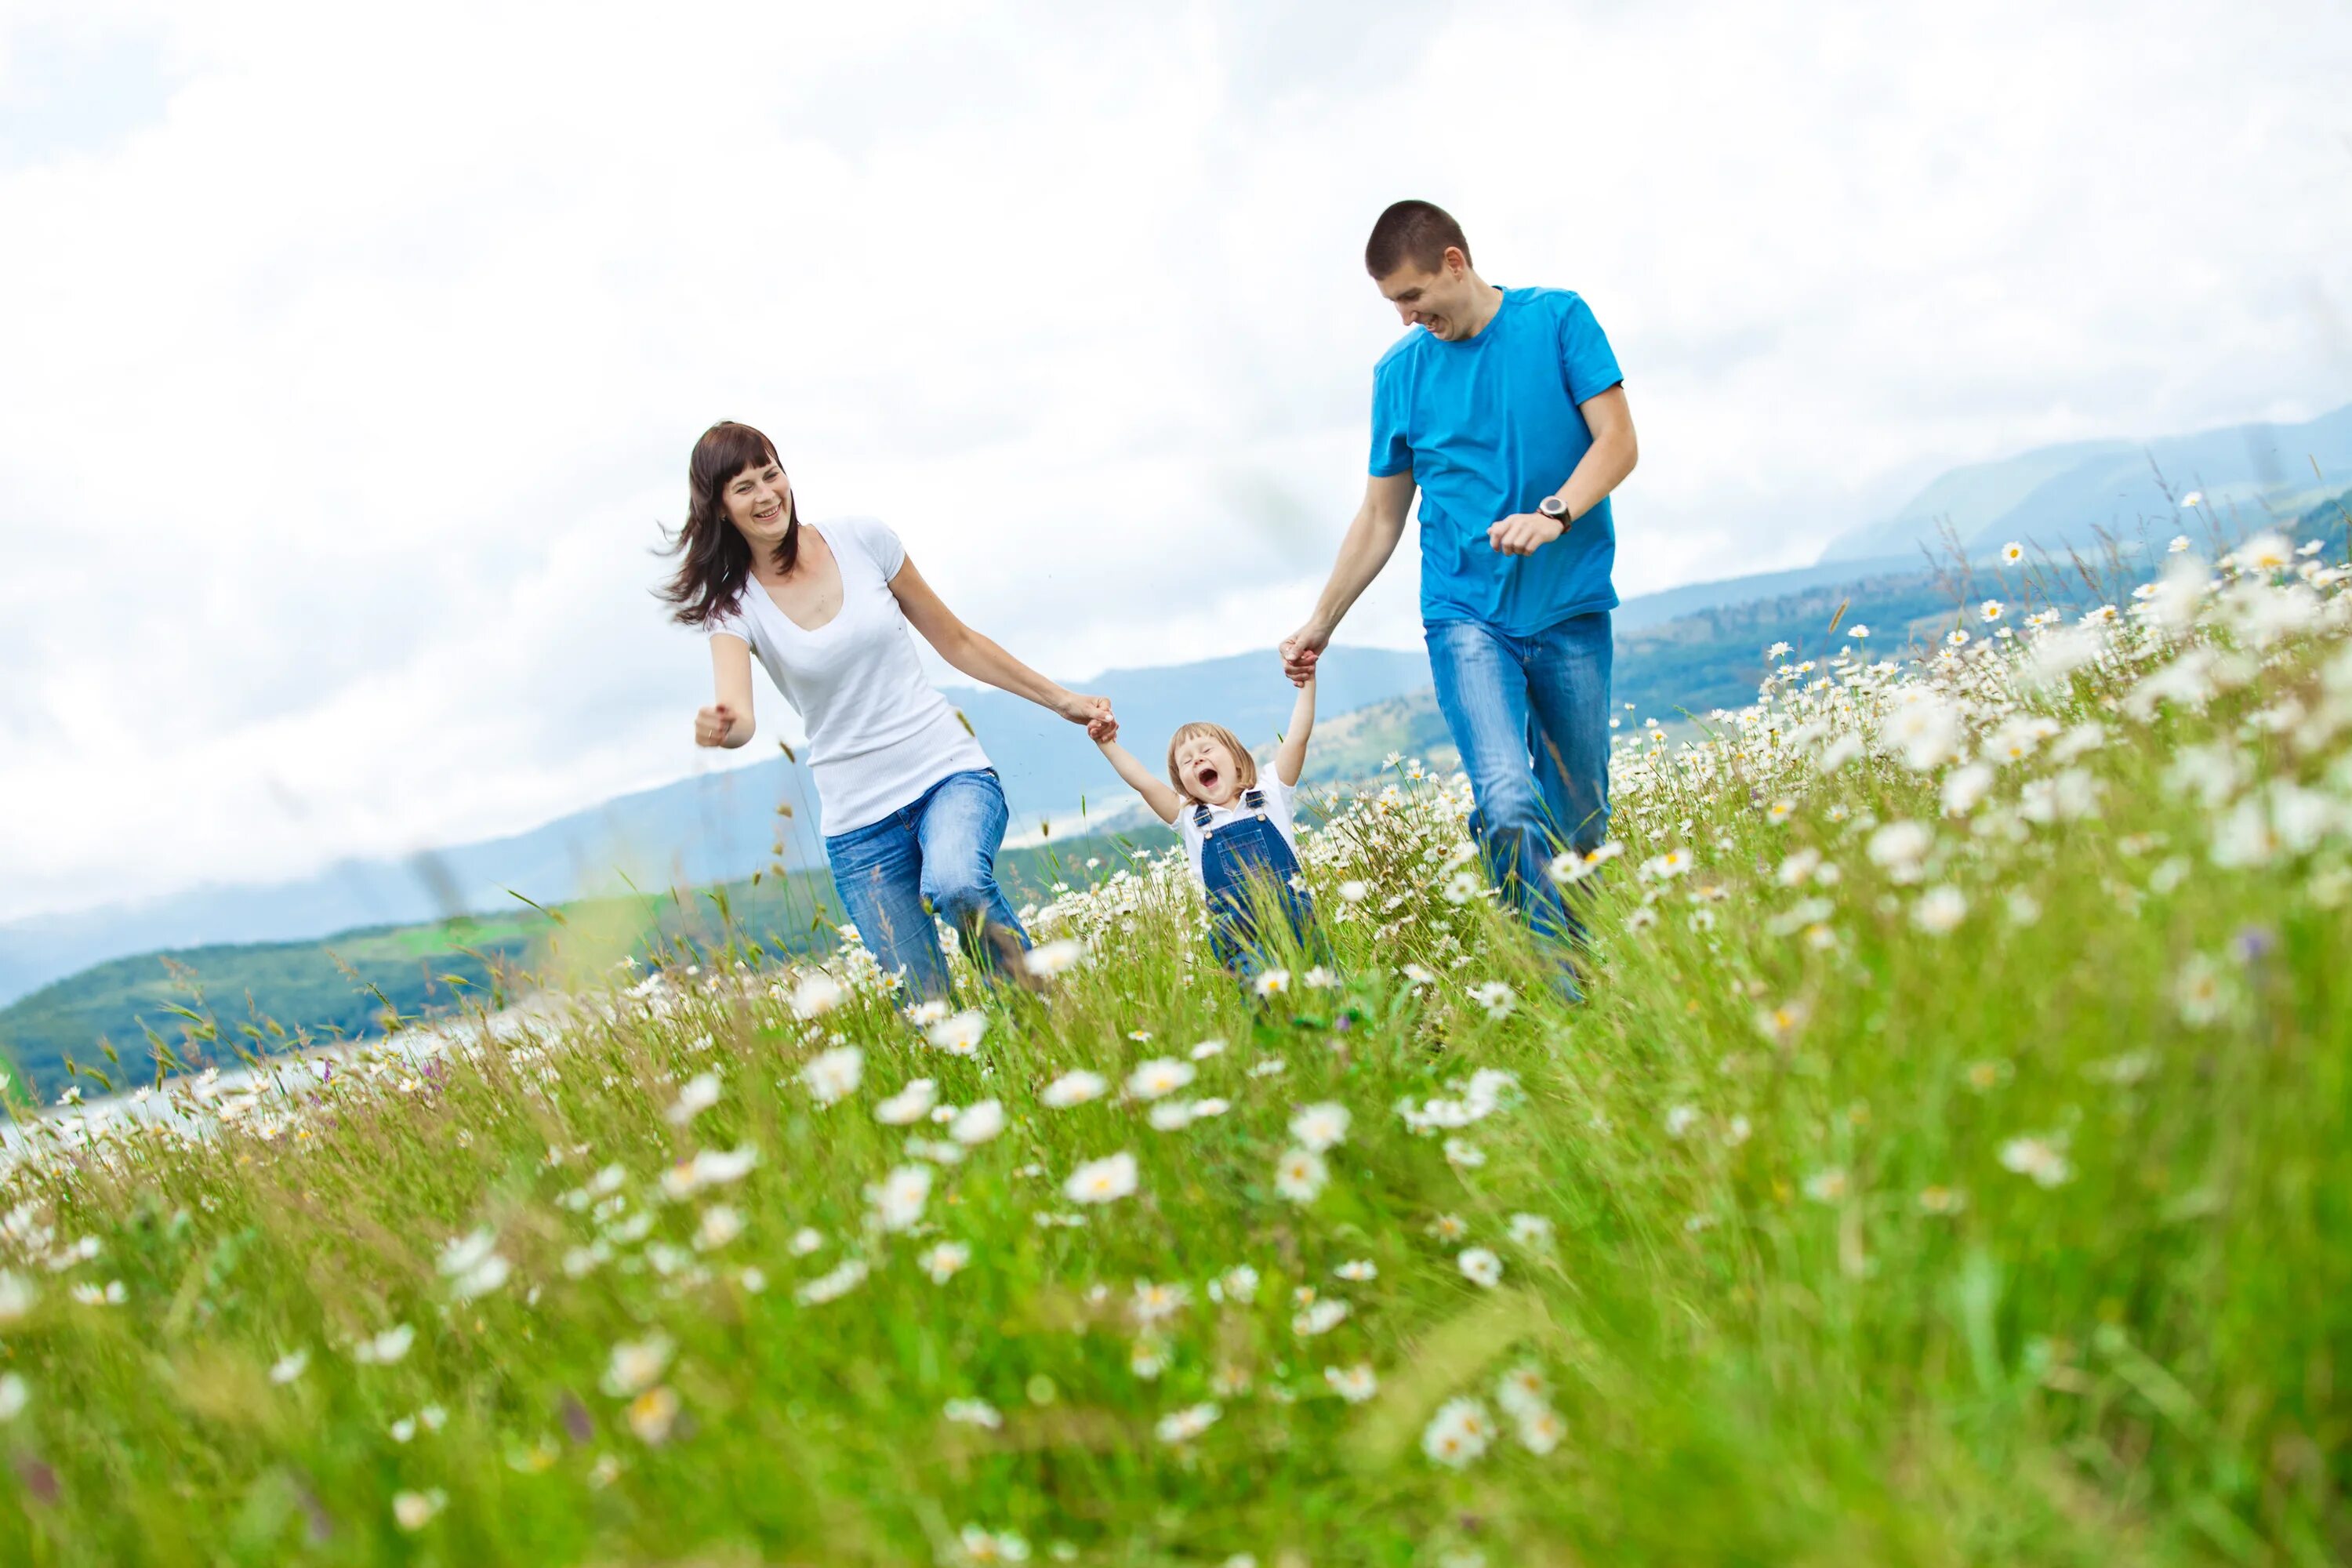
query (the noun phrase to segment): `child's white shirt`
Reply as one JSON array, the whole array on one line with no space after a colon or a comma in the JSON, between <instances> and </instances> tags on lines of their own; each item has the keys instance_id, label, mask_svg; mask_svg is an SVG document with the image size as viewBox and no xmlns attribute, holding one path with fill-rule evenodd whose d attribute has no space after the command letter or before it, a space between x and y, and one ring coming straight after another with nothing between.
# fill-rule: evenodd
<instances>
[{"instance_id":1,"label":"child's white shirt","mask_svg":"<svg viewBox=\"0 0 2352 1568\"><path fill-rule=\"evenodd\" d=\"M1197 821L1199 803L1189 796L1182 797L1175 825L1197 879L1205 881L1203 868L1205 835L1256 813L1243 804L1248 791L1244 791L1228 806L1209 806L1209 819L1205 828ZM1296 785L1284 785L1271 768L1262 770L1254 787L1262 794L1264 815L1273 824L1296 858L1299 851L1293 816Z\"/></svg>"}]
</instances>

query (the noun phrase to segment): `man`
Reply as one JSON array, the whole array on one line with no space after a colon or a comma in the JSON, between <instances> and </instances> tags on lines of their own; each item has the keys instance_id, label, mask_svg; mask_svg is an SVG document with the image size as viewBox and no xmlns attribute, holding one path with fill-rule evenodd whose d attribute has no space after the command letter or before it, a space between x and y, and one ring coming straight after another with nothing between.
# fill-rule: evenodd
<instances>
[{"instance_id":1,"label":"man","mask_svg":"<svg viewBox=\"0 0 2352 1568\"><path fill-rule=\"evenodd\" d=\"M1490 286L1475 272L1463 229L1429 202L1403 201L1381 214L1366 246L1366 269L1411 329L1376 365L1368 490L1310 618L1280 647L1286 675L1303 683L1350 606L1387 563L1402 536L1417 487L1421 495L1422 608L1438 702L1474 788L1473 826L1493 875L1539 932L1563 941L1579 931L1547 868L1559 846L1591 850L1605 831L1614 535L1609 496L1636 465L1636 439L1615 357L1591 310L1574 292Z\"/></svg>"}]
</instances>

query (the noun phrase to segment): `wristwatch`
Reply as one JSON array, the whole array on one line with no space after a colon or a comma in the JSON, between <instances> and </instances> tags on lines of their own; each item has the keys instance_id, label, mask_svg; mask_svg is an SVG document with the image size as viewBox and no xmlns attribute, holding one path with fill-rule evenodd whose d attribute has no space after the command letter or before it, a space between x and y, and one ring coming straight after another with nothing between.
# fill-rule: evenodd
<instances>
[{"instance_id":1,"label":"wristwatch","mask_svg":"<svg viewBox=\"0 0 2352 1568\"><path fill-rule=\"evenodd\" d=\"M1573 521L1565 503L1557 495L1545 497L1538 504L1538 510L1540 515L1559 522L1564 531L1572 525Z\"/></svg>"}]
</instances>

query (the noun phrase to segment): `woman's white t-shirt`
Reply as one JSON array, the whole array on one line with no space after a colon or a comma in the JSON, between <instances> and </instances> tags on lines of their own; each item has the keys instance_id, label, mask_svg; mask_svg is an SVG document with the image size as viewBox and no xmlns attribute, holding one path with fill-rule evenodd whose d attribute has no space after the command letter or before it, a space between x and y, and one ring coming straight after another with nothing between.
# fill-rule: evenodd
<instances>
[{"instance_id":1,"label":"woman's white t-shirt","mask_svg":"<svg viewBox=\"0 0 2352 1568\"><path fill-rule=\"evenodd\" d=\"M1209 806L1206 828L1197 821L1200 803L1187 796L1182 799L1175 825L1196 877L1205 881L1203 864L1206 835L1255 813L1243 804L1246 790L1226 807ZM1299 850L1292 816L1296 787L1284 785L1270 769L1260 771L1255 788L1261 792L1266 816L1297 858Z\"/></svg>"},{"instance_id":2,"label":"woman's white t-shirt","mask_svg":"<svg viewBox=\"0 0 2352 1568\"><path fill-rule=\"evenodd\" d=\"M743 639L803 721L808 738L806 755L819 796L821 832L829 837L870 825L918 799L933 785L957 773L990 767L985 752L921 669L911 632L888 583L904 563L906 552L895 531L877 521L860 519L812 524L831 546L842 581L842 606L833 619L812 632L791 620L757 580L748 581L736 610L711 617L706 631Z\"/></svg>"}]
</instances>

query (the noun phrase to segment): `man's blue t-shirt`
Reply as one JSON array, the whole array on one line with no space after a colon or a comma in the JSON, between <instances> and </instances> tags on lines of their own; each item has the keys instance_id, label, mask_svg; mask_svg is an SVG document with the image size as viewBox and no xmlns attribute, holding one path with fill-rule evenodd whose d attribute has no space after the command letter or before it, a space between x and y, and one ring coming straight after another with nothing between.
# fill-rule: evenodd
<instances>
[{"instance_id":1,"label":"man's blue t-shirt","mask_svg":"<svg viewBox=\"0 0 2352 1568\"><path fill-rule=\"evenodd\" d=\"M1552 288L1507 289L1496 313L1478 335L1460 342L1444 342L1417 326L1383 355L1375 370L1370 472L1381 478L1411 471L1419 489L1423 623L1469 620L1517 636L1533 635L1575 615L1613 608L1613 524L1608 499L1574 521L1561 537L1526 556L1503 555L1487 542L1488 527L1507 516L1531 511L1567 480L1593 441L1578 405L1622 381L1613 353L1588 305L1574 292Z\"/></svg>"}]
</instances>

